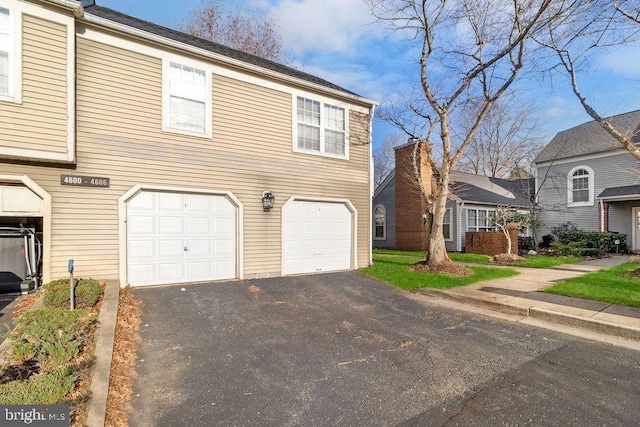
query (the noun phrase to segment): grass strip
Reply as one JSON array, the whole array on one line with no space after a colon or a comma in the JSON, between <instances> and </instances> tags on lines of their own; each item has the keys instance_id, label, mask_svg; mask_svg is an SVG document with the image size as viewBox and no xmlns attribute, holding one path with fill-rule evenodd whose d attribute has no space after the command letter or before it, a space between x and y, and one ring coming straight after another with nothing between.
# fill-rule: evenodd
<instances>
[{"instance_id":1,"label":"grass strip","mask_svg":"<svg viewBox=\"0 0 640 427\"><path fill-rule=\"evenodd\" d=\"M635 307L640 307L640 277L633 277L628 274L638 268L638 263L634 262L629 263L595 272L586 274L582 276L564 281L544 290L548 293L581 298Z\"/></svg>"},{"instance_id":2,"label":"grass strip","mask_svg":"<svg viewBox=\"0 0 640 427\"><path fill-rule=\"evenodd\" d=\"M467 285L487 280L509 277L519 274L518 272L512 269L504 268L496 268L477 266L473 266L467 267L474 273L468 276L458 277L445 274L430 273L410 270L409 266L421 260L421 258L415 257L411 258L405 257L392 257L375 255L373 258L373 266L360 270L364 273L372 277L406 290L421 288L445 289Z\"/></svg>"}]
</instances>

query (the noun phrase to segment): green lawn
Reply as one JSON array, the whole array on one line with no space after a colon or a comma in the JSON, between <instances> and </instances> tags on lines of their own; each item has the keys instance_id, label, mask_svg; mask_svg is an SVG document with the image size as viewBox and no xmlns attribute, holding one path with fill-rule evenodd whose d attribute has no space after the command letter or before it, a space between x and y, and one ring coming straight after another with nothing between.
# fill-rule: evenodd
<instances>
[{"instance_id":1,"label":"green lawn","mask_svg":"<svg viewBox=\"0 0 640 427\"><path fill-rule=\"evenodd\" d=\"M548 268L560 265L576 263L582 260L578 257L558 257L538 256L534 256L526 255L523 257L527 260L524 262L515 263L514 266L522 267L537 268Z\"/></svg>"},{"instance_id":2,"label":"green lawn","mask_svg":"<svg viewBox=\"0 0 640 427\"><path fill-rule=\"evenodd\" d=\"M393 256L377 254L373 258L373 266L360 270L364 273L385 282L407 290L419 288L427 288L446 289L459 286L462 286L486 280L515 276L519 273L513 269L503 268L496 268L477 266L468 267L473 271L472 275L464 277L455 277L443 274L438 274L415 271L410 271L409 266L421 260L425 256Z\"/></svg>"},{"instance_id":3,"label":"green lawn","mask_svg":"<svg viewBox=\"0 0 640 427\"><path fill-rule=\"evenodd\" d=\"M636 307L640 307L640 278L626 276L625 273L632 271L638 268L638 263L631 262L619 266L588 274L556 284L552 287L545 289L545 292L562 295Z\"/></svg>"},{"instance_id":4,"label":"green lawn","mask_svg":"<svg viewBox=\"0 0 640 427\"><path fill-rule=\"evenodd\" d=\"M488 264L491 258L486 255L466 253L460 253L452 252L448 255L453 261L471 263ZM416 257L424 260L427 252L415 251L402 251L386 249L373 249L373 255L390 255L408 257Z\"/></svg>"}]
</instances>

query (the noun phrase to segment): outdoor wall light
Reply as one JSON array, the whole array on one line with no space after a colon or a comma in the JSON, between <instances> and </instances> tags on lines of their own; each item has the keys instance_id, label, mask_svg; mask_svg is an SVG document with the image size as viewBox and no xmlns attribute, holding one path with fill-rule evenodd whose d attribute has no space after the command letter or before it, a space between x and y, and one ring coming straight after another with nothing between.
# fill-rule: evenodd
<instances>
[{"instance_id":1,"label":"outdoor wall light","mask_svg":"<svg viewBox=\"0 0 640 427\"><path fill-rule=\"evenodd\" d=\"M269 212L274 206L274 201L275 197L272 193L268 191L264 191L263 193L262 200L263 209L265 212Z\"/></svg>"}]
</instances>

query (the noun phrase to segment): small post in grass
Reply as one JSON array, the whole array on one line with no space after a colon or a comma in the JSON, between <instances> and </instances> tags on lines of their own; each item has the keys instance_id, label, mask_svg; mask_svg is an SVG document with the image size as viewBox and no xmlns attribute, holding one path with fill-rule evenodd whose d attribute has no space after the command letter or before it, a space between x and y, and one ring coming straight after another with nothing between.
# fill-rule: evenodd
<instances>
[{"instance_id":1,"label":"small post in grass","mask_svg":"<svg viewBox=\"0 0 640 427\"><path fill-rule=\"evenodd\" d=\"M70 309L74 311L74 291L73 274L73 270L74 266L73 265L74 261L73 259L69 259L68 264L68 270L70 274Z\"/></svg>"}]
</instances>

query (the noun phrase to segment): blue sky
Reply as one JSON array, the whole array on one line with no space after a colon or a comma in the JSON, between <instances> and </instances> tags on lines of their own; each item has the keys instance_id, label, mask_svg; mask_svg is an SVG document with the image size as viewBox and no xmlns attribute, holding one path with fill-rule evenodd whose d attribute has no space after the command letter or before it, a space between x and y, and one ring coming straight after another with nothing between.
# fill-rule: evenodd
<instances>
[{"instance_id":1,"label":"blue sky","mask_svg":"<svg viewBox=\"0 0 640 427\"><path fill-rule=\"evenodd\" d=\"M419 75L419 68L411 56L411 46L396 34L392 34L380 24L374 23L367 8L358 0L245 0L237 2L226 2L249 12L256 10L268 11L278 23L283 39L284 51L292 58L296 67L304 71L324 78L383 105L399 94L409 94ZM581 74L581 89L601 114L610 116L640 108L640 67L640 47L633 46L602 52L590 69ZM556 132L590 120L570 90L567 80L555 79L545 83L522 81L519 86L524 89L522 100L533 105L540 114L541 133L546 143ZM201 0L96 0L97 4L143 19L173 28L184 20L201 4ZM374 123L374 149L390 134L402 132L377 119Z\"/></svg>"}]
</instances>

